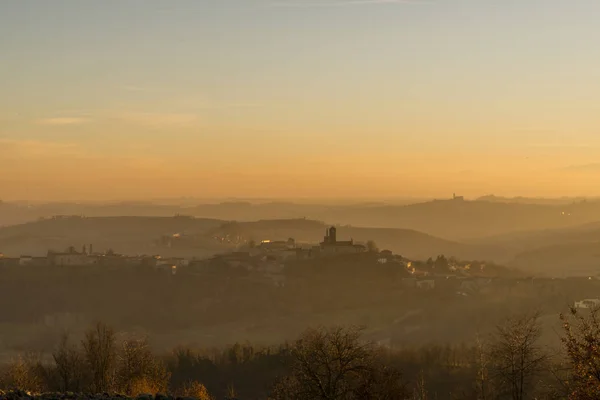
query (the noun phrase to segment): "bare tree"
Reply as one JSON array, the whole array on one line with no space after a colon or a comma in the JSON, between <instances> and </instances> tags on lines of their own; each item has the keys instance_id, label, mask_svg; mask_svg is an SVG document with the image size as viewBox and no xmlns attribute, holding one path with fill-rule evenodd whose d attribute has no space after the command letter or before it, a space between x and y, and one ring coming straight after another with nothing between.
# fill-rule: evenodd
<instances>
[{"instance_id":1,"label":"bare tree","mask_svg":"<svg viewBox=\"0 0 600 400\"><path fill-rule=\"evenodd\" d=\"M213 398L208 391L204 385L197 381L187 381L177 392L179 397L189 398L193 398L199 400L213 400Z\"/></svg>"},{"instance_id":2,"label":"bare tree","mask_svg":"<svg viewBox=\"0 0 600 400\"><path fill-rule=\"evenodd\" d=\"M423 370L421 370L418 376L415 389L413 392L413 399L416 400L426 400L429 398L427 389L427 385L425 377L425 374Z\"/></svg>"},{"instance_id":3,"label":"bare tree","mask_svg":"<svg viewBox=\"0 0 600 400\"><path fill-rule=\"evenodd\" d=\"M490 359L486 346L486 344L479 333L477 333L475 341L474 356L475 356L474 363L476 373L475 384L475 394L477 400L486 400L491 398L491 383L489 377L489 371Z\"/></svg>"},{"instance_id":4,"label":"bare tree","mask_svg":"<svg viewBox=\"0 0 600 400\"><path fill-rule=\"evenodd\" d=\"M376 362L376 351L372 345L360 342L361 328L308 329L295 343L292 349L292 357L291 374L278 383L273 392L273 398L281 400L315 400L378 399L405 398L405 392L398 371L385 368ZM400 391L392 394L393 389Z\"/></svg>"},{"instance_id":5,"label":"bare tree","mask_svg":"<svg viewBox=\"0 0 600 400\"><path fill-rule=\"evenodd\" d=\"M121 348L119 368L117 375L118 387L128 395L133 396L149 393L153 394L166 392L168 387L170 376L164 364L154 356L147 339L133 339L124 341Z\"/></svg>"},{"instance_id":6,"label":"bare tree","mask_svg":"<svg viewBox=\"0 0 600 400\"><path fill-rule=\"evenodd\" d=\"M539 314L508 319L504 324L498 326L494 339L491 345L491 355L493 362L492 368L494 375L498 382L498 389L500 389L513 400L524 400L531 393L534 380L540 372L547 357L538 345L538 341L541 334L541 330L538 320Z\"/></svg>"},{"instance_id":7,"label":"bare tree","mask_svg":"<svg viewBox=\"0 0 600 400\"><path fill-rule=\"evenodd\" d=\"M18 390L24 390L34 392L40 392L44 387L44 383L40 372L41 366L39 358L36 354L31 353L24 356L19 356L10 363L5 373L1 378L3 387L7 389Z\"/></svg>"},{"instance_id":8,"label":"bare tree","mask_svg":"<svg viewBox=\"0 0 600 400\"><path fill-rule=\"evenodd\" d=\"M66 392L72 391L77 392L81 391L83 387L84 356L79 349L70 343L68 334L64 333L61 337L59 344L52 355L55 363L56 373L59 380L59 390Z\"/></svg>"},{"instance_id":9,"label":"bare tree","mask_svg":"<svg viewBox=\"0 0 600 400\"><path fill-rule=\"evenodd\" d=\"M92 328L88 330L82 343L85 356L91 376L91 385L90 389L98 393L103 392L110 392L114 390L117 359L116 335L113 329L103 323L99 322Z\"/></svg>"},{"instance_id":10,"label":"bare tree","mask_svg":"<svg viewBox=\"0 0 600 400\"><path fill-rule=\"evenodd\" d=\"M225 399L228 400L236 400L238 396L237 397L237 393L233 384L229 384L227 388L227 393Z\"/></svg>"},{"instance_id":11,"label":"bare tree","mask_svg":"<svg viewBox=\"0 0 600 400\"><path fill-rule=\"evenodd\" d=\"M567 389L570 399L585 400L600 399L600 309L596 308L591 310L587 315L581 315L575 308L571 308L570 315L561 315L565 335L561 338L570 364L570 377L567 381Z\"/></svg>"}]
</instances>

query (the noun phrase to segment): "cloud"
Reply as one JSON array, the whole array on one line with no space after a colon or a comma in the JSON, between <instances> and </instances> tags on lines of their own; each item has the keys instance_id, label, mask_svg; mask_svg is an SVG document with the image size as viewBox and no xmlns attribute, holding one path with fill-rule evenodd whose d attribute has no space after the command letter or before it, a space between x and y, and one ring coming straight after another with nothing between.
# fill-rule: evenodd
<instances>
[{"instance_id":1,"label":"cloud","mask_svg":"<svg viewBox=\"0 0 600 400\"><path fill-rule=\"evenodd\" d=\"M22 140L0 139L0 147L4 148L3 154L9 157L19 158L33 158L53 156L82 155L82 150L77 144L69 143L52 142L32 140Z\"/></svg>"},{"instance_id":2,"label":"cloud","mask_svg":"<svg viewBox=\"0 0 600 400\"><path fill-rule=\"evenodd\" d=\"M421 0L338 0L340 1L331 0L329 1L306 1L302 2L296 1L277 1L270 3L271 7L307 8L320 7L335 7L367 5L380 5L421 4L431 3L431 1Z\"/></svg>"},{"instance_id":3,"label":"cloud","mask_svg":"<svg viewBox=\"0 0 600 400\"><path fill-rule=\"evenodd\" d=\"M563 171L578 172L600 172L600 163L591 163L589 164L573 165L563 168Z\"/></svg>"},{"instance_id":4,"label":"cloud","mask_svg":"<svg viewBox=\"0 0 600 400\"><path fill-rule=\"evenodd\" d=\"M54 117L50 118L40 119L37 124L54 126L69 125L75 125L82 124L88 122L88 119L79 117Z\"/></svg>"},{"instance_id":5,"label":"cloud","mask_svg":"<svg viewBox=\"0 0 600 400\"><path fill-rule=\"evenodd\" d=\"M195 114L179 113L152 113L130 112L121 114L118 118L126 122L148 126L158 127L163 126L178 126L194 124L198 120L198 116Z\"/></svg>"}]
</instances>

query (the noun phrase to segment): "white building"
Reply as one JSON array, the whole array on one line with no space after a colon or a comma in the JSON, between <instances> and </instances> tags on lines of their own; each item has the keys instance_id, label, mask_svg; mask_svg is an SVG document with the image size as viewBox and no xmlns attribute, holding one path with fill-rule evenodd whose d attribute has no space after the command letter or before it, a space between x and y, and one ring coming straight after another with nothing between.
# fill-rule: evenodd
<instances>
[{"instance_id":1,"label":"white building","mask_svg":"<svg viewBox=\"0 0 600 400\"><path fill-rule=\"evenodd\" d=\"M600 306L600 299L587 299L575 302L574 307L580 309L592 309L597 307Z\"/></svg>"}]
</instances>

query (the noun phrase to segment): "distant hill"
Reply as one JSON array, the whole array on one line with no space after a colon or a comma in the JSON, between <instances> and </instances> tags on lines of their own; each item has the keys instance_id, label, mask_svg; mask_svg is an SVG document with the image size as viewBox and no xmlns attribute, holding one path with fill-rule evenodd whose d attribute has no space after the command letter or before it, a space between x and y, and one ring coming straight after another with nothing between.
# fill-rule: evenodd
<instances>
[{"instance_id":1,"label":"distant hill","mask_svg":"<svg viewBox=\"0 0 600 400\"><path fill-rule=\"evenodd\" d=\"M91 218L68 217L59 219L51 218L23 224L0 228L0 251L7 255L17 256L22 254L35 255L46 254L48 249L63 250L69 246L80 246L93 244L95 251L103 251L113 247L115 251L132 254L148 252L152 251L152 243L162 235L171 235L176 233L187 234L202 234L224 223L224 221L209 219L198 219L183 217L101 217Z\"/></svg>"},{"instance_id":2,"label":"distant hill","mask_svg":"<svg viewBox=\"0 0 600 400\"><path fill-rule=\"evenodd\" d=\"M532 273L541 276L565 277L578 276L591 276L596 277L600 276L600 241L589 241L584 242L576 242L557 244L536 248L532 250L525 251L517 255L509 265Z\"/></svg>"},{"instance_id":3,"label":"distant hill","mask_svg":"<svg viewBox=\"0 0 600 400\"><path fill-rule=\"evenodd\" d=\"M506 203L527 204L550 205L567 205L575 203L584 202L590 200L597 201L599 198L590 199L583 197L562 197L558 198L516 197L504 197L492 195L488 195L477 198L477 201L497 202Z\"/></svg>"},{"instance_id":4,"label":"distant hill","mask_svg":"<svg viewBox=\"0 0 600 400\"><path fill-rule=\"evenodd\" d=\"M385 228L397 228L413 230L454 241L461 241L474 238L513 232L517 230L533 230L566 228L600 220L600 202L585 202L570 204L525 204L501 202L450 200L439 200L407 205L359 205L329 206L282 204L226 204L197 206L190 211L192 215L241 221L248 221L260 219L305 218L344 225Z\"/></svg>"},{"instance_id":5,"label":"distant hill","mask_svg":"<svg viewBox=\"0 0 600 400\"><path fill-rule=\"evenodd\" d=\"M600 274L600 222L595 222L562 229L551 229L535 231L523 231L489 237L473 241L473 244L482 245L494 244L505 249L508 254L513 254L512 266L538 274L553 276L596 275Z\"/></svg>"},{"instance_id":6,"label":"distant hill","mask_svg":"<svg viewBox=\"0 0 600 400\"><path fill-rule=\"evenodd\" d=\"M183 205L161 205L146 203L120 203L104 205L92 204L50 204L33 206L4 203L0 205L0 226L21 223L55 215L84 215L88 217L103 217L123 215L136 216L157 216L170 217L178 214L210 219L244 221L304 218L338 224L368 227L408 229L455 241L514 232L518 230L535 230L567 228L600 220L600 201L563 202L551 201L547 202L511 201L500 201L496 198L486 198L485 201L443 200L431 201L405 205L373 203L331 205L284 202L256 203L246 202L228 202L193 206Z\"/></svg>"}]
</instances>

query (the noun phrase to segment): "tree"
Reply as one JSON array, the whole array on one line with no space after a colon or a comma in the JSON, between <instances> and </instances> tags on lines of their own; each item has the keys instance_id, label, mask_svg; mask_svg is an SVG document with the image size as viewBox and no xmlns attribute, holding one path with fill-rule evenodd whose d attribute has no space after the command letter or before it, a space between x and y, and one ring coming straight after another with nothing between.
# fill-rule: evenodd
<instances>
[{"instance_id":1,"label":"tree","mask_svg":"<svg viewBox=\"0 0 600 400\"><path fill-rule=\"evenodd\" d=\"M233 384L229 384L227 388L225 399L226 400L236 400L238 396L237 397L237 393Z\"/></svg>"},{"instance_id":2,"label":"tree","mask_svg":"<svg viewBox=\"0 0 600 400\"><path fill-rule=\"evenodd\" d=\"M292 348L292 357L291 374L283 378L274 388L272 398L280 400L307 400L392 399L403 399L405 394L398 371L383 367L377 361L376 352L373 346L360 341L361 330L356 328L346 328L337 327L328 329L323 328L307 330L295 343Z\"/></svg>"},{"instance_id":3,"label":"tree","mask_svg":"<svg viewBox=\"0 0 600 400\"><path fill-rule=\"evenodd\" d=\"M114 390L117 359L116 337L113 329L103 323L99 322L85 333L85 337L82 342L85 356L91 376L91 390L97 393L104 392L110 392Z\"/></svg>"},{"instance_id":4,"label":"tree","mask_svg":"<svg viewBox=\"0 0 600 400\"><path fill-rule=\"evenodd\" d=\"M596 308L591 310L587 316L583 316L572 306L569 315L561 314L560 318L563 324L564 336L561 338L567 354L571 369L571 375L567 387L570 399L583 400L590 400L600 398L600 322L599 313L600 309Z\"/></svg>"},{"instance_id":5,"label":"tree","mask_svg":"<svg viewBox=\"0 0 600 400\"><path fill-rule=\"evenodd\" d=\"M52 355L55 363L56 373L59 380L59 390L63 392L80 392L83 388L84 355L74 346L70 345L69 339L69 335L66 333L62 335L59 343Z\"/></svg>"},{"instance_id":6,"label":"tree","mask_svg":"<svg viewBox=\"0 0 600 400\"><path fill-rule=\"evenodd\" d=\"M28 353L24 355L20 355L15 359L10 362L4 374L0 378L2 387L6 389L31 391L39 393L47 389L47 385L48 371L41 362L39 354L33 353Z\"/></svg>"},{"instance_id":7,"label":"tree","mask_svg":"<svg viewBox=\"0 0 600 400\"><path fill-rule=\"evenodd\" d=\"M478 333L475 340L474 356L475 378L475 395L476 400L485 400L492 397L491 388L491 383L489 377L489 372L490 358L486 346L486 344Z\"/></svg>"},{"instance_id":8,"label":"tree","mask_svg":"<svg viewBox=\"0 0 600 400\"><path fill-rule=\"evenodd\" d=\"M434 263L434 267L437 269L445 270L448 269L448 265L449 266L447 258L443 255L439 255L436 259Z\"/></svg>"},{"instance_id":9,"label":"tree","mask_svg":"<svg viewBox=\"0 0 600 400\"><path fill-rule=\"evenodd\" d=\"M192 398L199 400L213 400L212 396L209 393L205 386L197 381L189 381L184 384L182 388L179 389L177 393L179 397Z\"/></svg>"},{"instance_id":10,"label":"tree","mask_svg":"<svg viewBox=\"0 0 600 400\"><path fill-rule=\"evenodd\" d=\"M377 245L373 240L369 240L366 244L368 252L377 253L379 250Z\"/></svg>"},{"instance_id":11,"label":"tree","mask_svg":"<svg viewBox=\"0 0 600 400\"><path fill-rule=\"evenodd\" d=\"M126 394L132 396L136 396L142 394L149 394L164 393L167 391L170 375L165 366L161 361L156 359L152 352L147 339L133 339L124 341L121 348L119 368L117 374L118 387Z\"/></svg>"},{"instance_id":12,"label":"tree","mask_svg":"<svg viewBox=\"0 0 600 400\"><path fill-rule=\"evenodd\" d=\"M421 370L418 376L415 389L414 392L413 398L416 400L427 400L428 398L427 386L425 376L425 374L423 370Z\"/></svg>"},{"instance_id":13,"label":"tree","mask_svg":"<svg viewBox=\"0 0 600 400\"><path fill-rule=\"evenodd\" d=\"M538 320L538 313L531 316L524 316L508 319L505 323L498 326L491 348L491 356L494 362L492 366L494 376L498 381L498 388L504 391L507 396L514 400L524 400L532 390L534 378L541 372L546 356L537 343L541 334L541 330Z\"/></svg>"}]
</instances>

